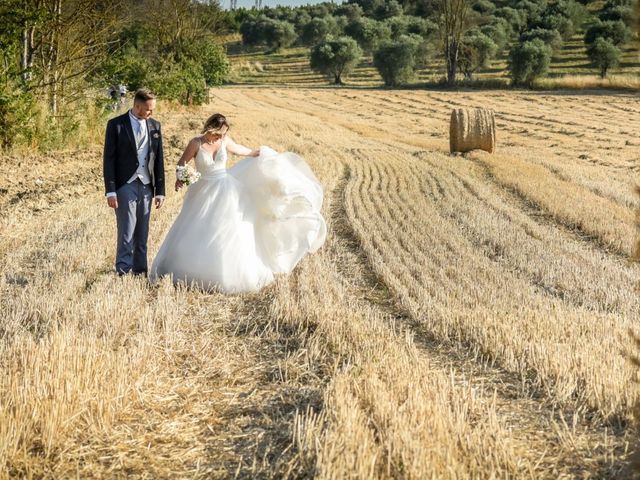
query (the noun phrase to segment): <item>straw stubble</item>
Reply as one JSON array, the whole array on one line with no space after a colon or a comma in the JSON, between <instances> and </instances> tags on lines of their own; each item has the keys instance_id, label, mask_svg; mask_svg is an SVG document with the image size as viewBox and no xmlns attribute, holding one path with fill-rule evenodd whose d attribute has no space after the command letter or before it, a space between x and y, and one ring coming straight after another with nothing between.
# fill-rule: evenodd
<instances>
[{"instance_id":1,"label":"straw stubble","mask_svg":"<svg viewBox=\"0 0 640 480\"><path fill-rule=\"evenodd\" d=\"M327 196L323 211L331 229L325 247L300 263L295 272L255 295L226 296L176 288L166 281L154 287L139 279L112 276L115 221L99 192L100 176L91 169L81 170L82 181L93 188L73 188L49 202L50 190L26 181L12 183L2 202L0 299L3 315L0 345L0 461L6 477L108 476L290 478L363 478L620 477L627 436L625 429L637 396L633 367L617 352L632 345L626 333L639 312L638 298L629 286L637 279L638 267L628 262L633 243L635 198L629 180L635 170L633 145L626 145L627 130L638 127L639 103L601 96L589 98L516 93L385 92L384 112L379 92L315 91L228 88L216 91L215 108L232 119L235 140L250 146L262 144L302 154L322 182ZM447 122L452 108L481 106L487 102L504 105L495 122L501 133L501 158L480 153L458 158L448 156ZM161 113L170 165L201 121L211 114L210 107ZM169 193L165 208L153 212L150 252L153 256L180 207L182 193ZM73 165L98 161L99 147L63 154L56 168L39 170L43 182L65 190L58 173ZM604 114L612 118L597 135L590 128ZM0 171L8 178L12 160L0 160ZM575 116L559 118L559 104Z\"/></svg>"}]
</instances>

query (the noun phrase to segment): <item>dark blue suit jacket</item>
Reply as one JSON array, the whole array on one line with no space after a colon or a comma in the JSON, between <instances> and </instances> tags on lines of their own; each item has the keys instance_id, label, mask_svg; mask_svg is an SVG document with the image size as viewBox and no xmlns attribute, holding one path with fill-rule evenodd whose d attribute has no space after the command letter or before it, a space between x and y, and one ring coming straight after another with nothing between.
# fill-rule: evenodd
<instances>
[{"instance_id":1,"label":"dark blue suit jacket","mask_svg":"<svg viewBox=\"0 0 640 480\"><path fill-rule=\"evenodd\" d=\"M123 114L108 121L106 131L103 158L103 169L105 188L105 193L114 192L128 181L138 168L138 161L134 135L128 111ZM161 128L159 122L150 118L147 122L147 130L149 137L149 149L147 161L152 182L153 196L165 195L164 163Z\"/></svg>"}]
</instances>

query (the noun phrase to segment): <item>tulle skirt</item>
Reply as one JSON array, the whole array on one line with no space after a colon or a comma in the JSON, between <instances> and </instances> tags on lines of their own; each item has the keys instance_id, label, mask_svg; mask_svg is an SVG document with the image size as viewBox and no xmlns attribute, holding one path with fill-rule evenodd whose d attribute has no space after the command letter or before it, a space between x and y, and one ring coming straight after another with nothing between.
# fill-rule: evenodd
<instances>
[{"instance_id":1,"label":"tulle skirt","mask_svg":"<svg viewBox=\"0 0 640 480\"><path fill-rule=\"evenodd\" d=\"M324 242L326 235L326 224L320 213L323 199L322 187L304 160L291 152L278 153L271 149L263 146L258 157L247 157L229 169L203 175L197 182L188 187L181 211L169 231L152 264L150 275L152 281L164 275L171 275L174 282L182 282L209 290L217 290L227 293L236 293L256 291L273 281L275 273L289 273L306 253L316 251Z\"/></svg>"}]
</instances>

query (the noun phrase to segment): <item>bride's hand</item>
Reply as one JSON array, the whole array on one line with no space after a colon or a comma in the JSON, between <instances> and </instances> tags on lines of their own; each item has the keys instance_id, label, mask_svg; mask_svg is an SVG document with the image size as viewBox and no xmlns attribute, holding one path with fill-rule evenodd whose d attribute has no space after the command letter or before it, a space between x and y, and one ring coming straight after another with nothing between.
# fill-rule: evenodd
<instances>
[{"instance_id":1,"label":"bride's hand","mask_svg":"<svg viewBox=\"0 0 640 480\"><path fill-rule=\"evenodd\" d=\"M175 185L175 190L176 192L184 185L182 181L178 180L176 180Z\"/></svg>"},{"instance_id":2,"label":"bride's hand","mask_svg":"<svg viewBox=\"0 0 640 480\"><path fill-rule=\"evenodd\" d=\"M260 152L260 151L258 148L257 150L253 150L249 155L249 156L254 157L255 157L259 156Z\"/></svg>"}]
</instances>

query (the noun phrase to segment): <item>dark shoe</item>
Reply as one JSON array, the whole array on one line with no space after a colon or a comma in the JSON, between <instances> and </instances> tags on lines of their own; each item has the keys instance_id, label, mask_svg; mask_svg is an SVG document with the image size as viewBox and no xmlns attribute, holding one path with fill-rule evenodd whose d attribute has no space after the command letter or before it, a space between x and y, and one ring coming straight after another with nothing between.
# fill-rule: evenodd
<instances>
[{"instance_id":1,"label":"dark shoe","mask_svg":"<svg viewBox=\"0 0 640 480\"><path fill-rule=\"evenodd\" d=\"M132 274L135 276L144 276L146 279L148 276L148 271L146 270L142 271L132 271Z\"/></svg>"}]
</instances>

